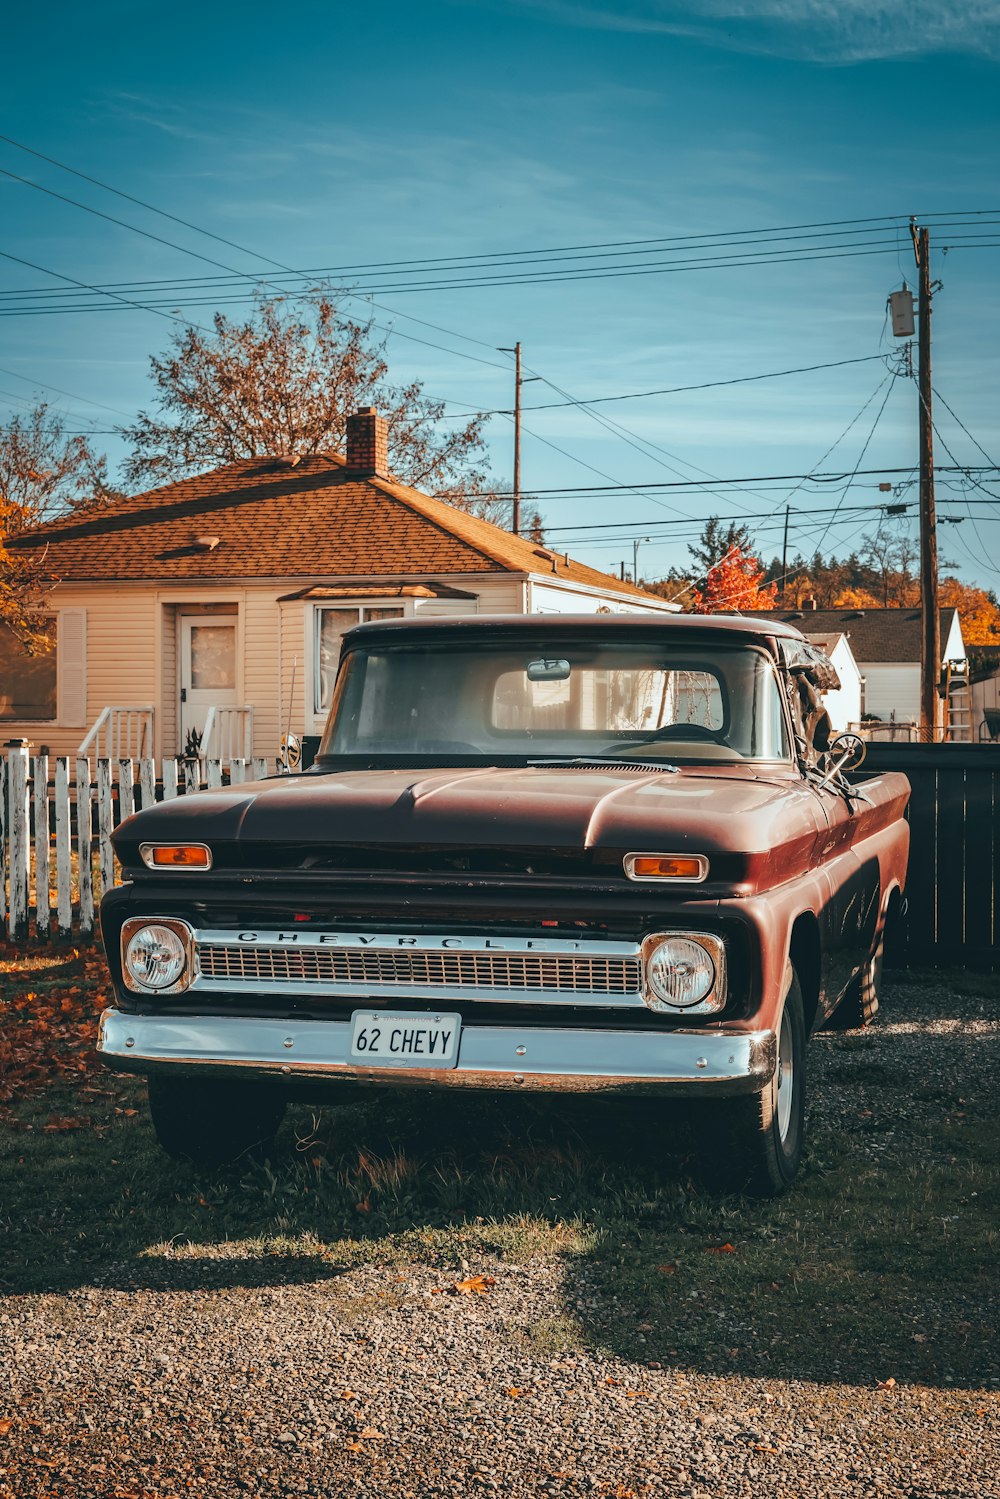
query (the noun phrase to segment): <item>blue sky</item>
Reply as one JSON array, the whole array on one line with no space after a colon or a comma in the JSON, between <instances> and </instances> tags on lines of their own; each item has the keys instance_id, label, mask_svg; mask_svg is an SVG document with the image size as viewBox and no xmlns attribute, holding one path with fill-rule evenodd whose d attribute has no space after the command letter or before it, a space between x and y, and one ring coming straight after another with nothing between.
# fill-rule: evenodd
<instances>
[{"instance_id":1,"label":"blue sky","mask_svg":"<svg viewBox=\"0 0 1000 1499\"><path fill-rule=\"evenodd\" d=\"M514 0L406 5L377 0L363 8L302 3L282 16L271 6L66 6L10 16L2 133L257 253L221 246L0 142L0 167L176 243L171 249L0 176L0 250L86 283L139 281L216 272L184 250L266 277L267 257L297 269L748 231L848 220L999 209L1000 22L995 4L838 0L627 0ZM871 432L861 468L909 469L916 461L916 389L903 379L877 390L887 371L870 357L894 350L883 329L886 295L915 274L907 233L884 234L877 254L798 263L378 295L395 376L420 379L456 411L511 405L509 357L494 350L522 339L526 366L574 397L585 399L731 379L840 360L869 361L780 379L595 406L627 436L573 406L525 413L522 478L526 490L619 482L634 491L543 500L550 527L634 521L643 573L654 577L685 556L684 540L661 540L667 518L783 512L787 494L767 487L692 496L648 487L690 477L810 473L852 421L823 468L850 472ZM74 426L106 428L151 401L147 356L167 346L171 321L143 310L4 317L0 341L0 413L45 393ZM975 226L935 231L935 386L974 438L1000 463L998 244L976 249L958 240ZM1000 503L958 504L964 490L938 490L943 509L966 519L942 530L942 550L969 580L1000 585ZM575 555L602 566L632 556L631 532L614 542L551 530ZM794 544L810 552L827 525L800 513L828 502L805 486L792 495ZM987 462L942 405L936 410L941 437L960 464ZM0 290L59 285L59 281L10 259L0 263ZM849 510L826 533L824 549L850 550L869 515ZM510 476L510 422L498 415L488 427L495 471ZM764 554L780 549L777 521L751 522ZM847 492L844 507L878 503L874 477ZM525 386L525 406L564 399L542 382ZM180 292L170 306L206 323L213 308L186 305ZM115 459L118 439L99 437Z\"/></svg>"}]
</instances>

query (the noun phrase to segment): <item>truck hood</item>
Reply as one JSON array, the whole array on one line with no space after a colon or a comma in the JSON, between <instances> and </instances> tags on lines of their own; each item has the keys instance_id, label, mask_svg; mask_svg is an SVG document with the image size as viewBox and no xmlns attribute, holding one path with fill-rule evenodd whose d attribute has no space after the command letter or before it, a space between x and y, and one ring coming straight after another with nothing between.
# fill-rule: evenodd
<instances>
[{"instance_id":1,"label":"truck hood","mask_svg":"<svg viewBox=\"0 0 1000 1499\"><path fill-rule=\"evenodd\" d=\"M275 779L178 798L139 813L123 822L114 839L122 862L135 863L139 843L147 841L301 845L442 845L749 853L797 848L799 858L807 857L814 841L827 826L820 799L797 778L759 780L747 766L735 769L698 766L672 773L631 769L555 767L361 770Z\"/></svg>"}]
</instances>

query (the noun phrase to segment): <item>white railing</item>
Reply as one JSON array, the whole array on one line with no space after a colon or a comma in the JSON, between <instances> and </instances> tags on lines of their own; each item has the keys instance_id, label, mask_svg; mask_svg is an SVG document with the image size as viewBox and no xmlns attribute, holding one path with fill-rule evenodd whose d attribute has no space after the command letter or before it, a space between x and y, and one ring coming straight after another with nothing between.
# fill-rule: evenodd
<instances>
[{"instance_id":1,"label":"white railing","mask_svg":"<svg viewBox=\"0 0 1000 1499\"><path fill-rule=\"evenodd\" d=\"M10 941L47 940L54 935L86 941L94 936L96 899L117 884L120 874L110 838L116 825L136 810L200 789L261 779L271 772L266 759L237 757L225 768L218 759L209 760L204 770L198 759L165 760L158 771L153 758L98 757L94 763L86 756L30 757L27 746L10 747L0 761L0 926L5 922Z\"/></svg>"},{"instance_id":2,"label":"white railing","mask_svg":"<svg viewBox=\"0 0 1000 1499\"><path fill-rule=\"evenodd\" d=\"M200 743L199 755L204 763L211 759L217 759L227 766L235 759L249 759L252 754L253 732L253 705L240 707L221 707L211 706L208 711Z\"/></svg>"},{"instance_id":3,"label":"white railing","mask_svg":"<svg viewBox=\"0 0 1000 1499\"><path fill-rule=\"evenodd\" d=\"M78 748L78 755L94 754L100 757L119 759L123 757L138 759L151 756L154 752L153 739L154 709L152 705L138 706L125 706L113 705L103 709Z\"/></svg>"}]
</instances>

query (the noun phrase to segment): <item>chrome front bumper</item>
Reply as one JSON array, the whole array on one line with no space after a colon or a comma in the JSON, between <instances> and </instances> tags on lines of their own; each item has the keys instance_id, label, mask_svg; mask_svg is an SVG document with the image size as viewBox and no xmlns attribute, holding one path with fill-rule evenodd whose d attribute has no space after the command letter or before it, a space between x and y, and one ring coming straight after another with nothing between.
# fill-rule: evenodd
<instances>
[{"instance_id":1,"label":"chrome front bumper","mask_svg":"<svg viewBox=\"0 0 1000 1499\"><path fill-rule=\"evenodd\" d=\"M467 1025L461 1033L458 1064L454 1069L364 1067L348 1060L351 1026L346 1021L294 1020L224 1016L133 1015L109 1008L101 1017L98 1050L108 1067L131 1072L234 1073L292 1083L347 1081L356 1083L537 1091L703 1094L756 1092L768 1085L776 1064L776 1037L770 1030L726 1034L699 1030L641 1031Z\"/></svg>"}]
</instances>

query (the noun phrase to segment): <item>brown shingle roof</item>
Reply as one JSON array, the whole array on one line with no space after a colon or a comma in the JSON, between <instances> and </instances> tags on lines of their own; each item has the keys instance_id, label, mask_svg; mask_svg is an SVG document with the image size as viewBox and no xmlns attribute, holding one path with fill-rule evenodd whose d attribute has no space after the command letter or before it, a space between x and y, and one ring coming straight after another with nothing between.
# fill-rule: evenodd
<instances>
[{"instance_id":1,"label":"brown shingle roof","mask_svg":"<svg viewBox=\"0 0 1000 1499\"><path fill-rule=\"evenodd\" d=\"M778 613L779 618L794 625L810 636L844 634L848 636L853 655L858 662L919 663L921 656L921 609L888 608L822 609ZM957 611L951 607L939 610L942 647L946 641Z\"/></svg>"},{"instance_id":2,"label":"brown shingle roof","mask_svg":"<svg viewBox=\"0 0 1000 1499\"><path fill-rule=\"evenodd\" d=\"M248 459L90 511L64 517L7 540L17 550L46 549L45 569L63 581L157 581L195 579L356 577L497 572L544 574L602 589L654 600L641 589L562 556L392 480L347 477L339 455L305 458L295 467L274 459ZM218 536L219 545L208 551L197 546L197 537Z\"/></svg>"}]
</instances>

